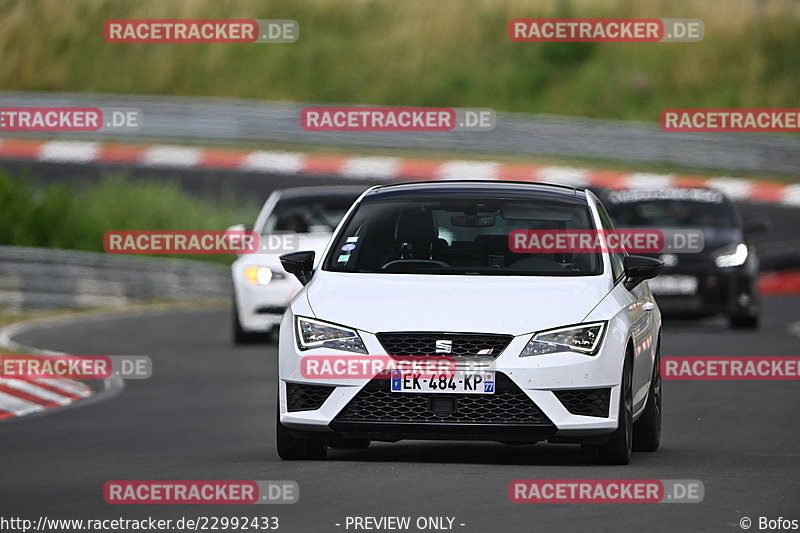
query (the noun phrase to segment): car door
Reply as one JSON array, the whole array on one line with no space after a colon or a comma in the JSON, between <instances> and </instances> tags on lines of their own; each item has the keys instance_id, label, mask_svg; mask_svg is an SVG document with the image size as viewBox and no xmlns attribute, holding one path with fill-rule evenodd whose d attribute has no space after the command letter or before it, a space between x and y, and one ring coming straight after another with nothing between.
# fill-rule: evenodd
<instances>
[{"instance_id":1,"label":"car door","mask_svg":"<svg viewBox=\"0 0 800 533\"><path fill-rule=\"evenodd\" d=\"M627 309L628 317L632 326L632 335L634 347L634 411L640 408L646 398L655 350L654 320L653 312L656 308L654 298L646 282L642 282L630 291L633 300ZM623 282L624 274L623 264L625 253L611 251L609 255L614 276L617 283ZM616 231L604 207L598 202L598 213L603 229L610 232Z\"/></svg>"}]
</instances>

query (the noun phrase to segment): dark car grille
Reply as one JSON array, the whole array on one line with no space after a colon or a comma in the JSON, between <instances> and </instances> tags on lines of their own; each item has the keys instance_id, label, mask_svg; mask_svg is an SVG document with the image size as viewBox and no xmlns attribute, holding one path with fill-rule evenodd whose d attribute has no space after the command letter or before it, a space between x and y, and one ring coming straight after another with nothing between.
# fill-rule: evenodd
<instances>
[{"instance_id":1,"label":"dark car grille","mask_svg":"<svg viewBox=\"0 0 800 533\"><path fill-rule=\"evenodd\" d=\"M287 403L287 408L289 412L319 409L335 388L330 386L313 385L309 385L293 383L286 383Z\"/></svg>"},{"instance_id":2,"label":"dark car grille","mask_svg":"<svg viewBox=\"0 0 800 533\"><path fill-rule=\"evenodd\" d=\"M559 400L570 413L574 415L580 415L600 417L605 418L609 416L610 392L611 388L600 388L596 389L586 389L564 390L553 391Z\"/></svg>"},{"instance_id":3,"label":"dark car grille","mask_svg":"<svg viewBox=\"0 0 800 533\"><path fill-rule=\"evenodd\" d=\"M335 419L336 422L384 422L407 423L461 423L519 425L551 425L552 423L547 417L526 394L505 375L498 373L496 377L495 394L462 394L398 393L389 391L390 379L373 379L354 397ZM433 402L452 402L453 410L435 412Z\"/></svg>"},{"instance_id":4,"label":"dark car grille","mask_svg":"<svg viewBox=\"0 0 800 533\"><path fill-rule=\"evenodd\" d=\"M512 335L469 333L414 333L408 332L406 333L378 333L377 337L388 355L397 356L426 356L435 355L452 357L458 360L494 360L505 349L512 339ZM449 341L452 347L450 353L437 352L436 341ZM479 354L478 351L492 350L489 354Z\"/></svg>"}]
</instances>

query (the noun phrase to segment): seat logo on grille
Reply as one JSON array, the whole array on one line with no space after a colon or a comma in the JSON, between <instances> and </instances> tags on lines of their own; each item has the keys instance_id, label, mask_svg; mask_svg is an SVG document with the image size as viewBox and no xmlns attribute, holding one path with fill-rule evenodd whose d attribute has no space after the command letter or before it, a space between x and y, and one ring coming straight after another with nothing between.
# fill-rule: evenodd
<instances>
[{"instance_id":1,"label":"seat logo on grille","mask_svg":"<svg viewBox=\"0 0 800 533\"><path fill-rule=\"evenodd\" d=\"M452 353L452 341L450 340L441 339L435 341L435 353Z\"/></svg>"}]
</instances>

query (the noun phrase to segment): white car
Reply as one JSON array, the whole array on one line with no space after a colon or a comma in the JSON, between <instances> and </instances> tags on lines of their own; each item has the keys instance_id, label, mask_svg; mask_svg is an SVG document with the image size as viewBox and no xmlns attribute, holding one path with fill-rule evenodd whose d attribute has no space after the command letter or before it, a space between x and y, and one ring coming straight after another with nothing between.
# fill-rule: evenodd
<instances>
[{"instance_id":1,"label":"white car","mask_svg":"<svg viewBox=\"0 0 800 533\"><path fill-rule=\"evenodd\" d=\"M263 245L258 253L240 255L232 265L233 296L233 338L235 343L242 344L270 338L278 325L287 306L302 285L292 276L288 276L281 265L279 256L291 249L285 249L285 244L295 249L322 251L325 247L341 218L356 198L365 190L364 186L314 186L277 190L270 195L261 210L253 227ZM242 225L228 228L228 231L240 231L246 228Z\"/></svg>"},{"instance_id":2,"label":"white car","mask_svg":"<svg viewBox=\"0 0 800 533\"><path fill-rule=\"evenodd\" d=\"M564 186L496 181L445 181L372 187L363 194L344 217L318 265L313 251L283 255L284 268L305 284L284 314L279 337L279 412L276 431L278 455L285 459L322 459L329 447L364 447L372 440L393 442L402 439L484 440L512 443L554 442L581 444L582 457L591 462L627 464L632 450L653 451L659 446L661 411L659 360L661 317L646 280L656 276L664 264L657 259L602 251L583 252L521 253L509 245L511 232L535 230L613 230L609 217L593 192ZM328 360L409 356L423 358L441 354L455 361L456 372L417 380L390 374L309 376L312 358Z\"/></svg>"}]
</instances>

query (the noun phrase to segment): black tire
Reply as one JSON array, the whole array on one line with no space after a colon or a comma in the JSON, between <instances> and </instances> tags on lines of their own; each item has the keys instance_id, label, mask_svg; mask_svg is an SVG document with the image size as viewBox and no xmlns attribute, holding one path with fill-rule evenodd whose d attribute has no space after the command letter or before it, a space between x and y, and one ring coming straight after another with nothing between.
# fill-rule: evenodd
<instances>
[{"instance_id":1,"label":"black tire","mask_svg":"<svg viewBox=\"0 0 800 533\"><path fill-rule=\"evenodd\" d=\"M644 411L638 420L634 423L633 442L633 451L652 452L657 450L660 444L661 426L662 404L662 387L660 371L660 339L657 348L653 371L646 405Z\"/></svg>"},{"instance_id":2,"label":"black tire","mask_svg":"<svg viewBox=\"0 0 800 533\"><path fill-rule=\"evenodd\" d=\"M581 455L584 462L596 464L623 465L629 464L632 450L633 432L633 387L632 383L633 377L632 356L629 351L626 355L622 376L622 392L619 404L618 427L604 444L597 445L591 444L581 444Z\"/></svg>"},{"instance_id":3,"label":"black tire","mask_svg":"<svg viewBox=\"0 0 800 533\"><path fill-rule=\"evenodd\" d=\"M293 437L285 426L280 423L280 413L276 412L276 445L278 456L284 460L322 460L326 458L327 454L327 442L324 440L300 439Z\"/></svg>"},{"instance_id":4,"label":"black tire","mask_svg":"<svg viewBox=\"0 0 800 533\"><path fill-rule=\"evenodd\" d=\"M760 325L760 319L759 315L729 315L729 326L733 329L738 329L757 330Z\"/></svg>"},{"instance_id":5,"label":"black tire","mask_svg":"<svg viewBox=\"0 0 800 533\"><path fill-rule=\"evenodd\" d=\"M279 330L278 326L273 326L269 331L264 334L264 338L266 343L271 344L275 344L277 345L279 337Z\"/></svg>"},{"instance_id":6,"label":"black tire","mask_svg":"<svg viewBox=\"0 0 800 533\"><path fill-rule=\"evenodd\" d=\"M232 312L232 331L234 343L237 345L253 344L264 340L264 335L261 333L248 332L243 329L239 320L238 308L234 297Z\"/></svg>"}]
</instances>

